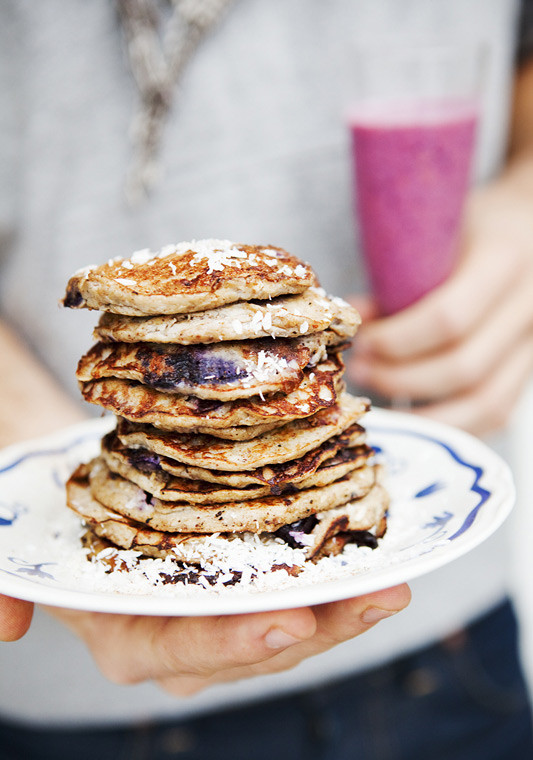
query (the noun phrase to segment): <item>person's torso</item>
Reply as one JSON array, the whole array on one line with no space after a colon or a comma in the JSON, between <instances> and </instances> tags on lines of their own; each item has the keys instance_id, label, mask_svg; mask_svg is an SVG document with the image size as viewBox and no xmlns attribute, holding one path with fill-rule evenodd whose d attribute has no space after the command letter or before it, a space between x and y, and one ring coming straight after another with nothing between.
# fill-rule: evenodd
<instances>
[{"instance_id":1,"label":"person's torso","mask_svg":"<svg viewBox=\"0 0 533 760\"><path fill-rule=\"evenodd\" d=\"M123 190L130 154L128 134L136 108L136 91L123 49L114 5L104 0L62 2L21 0L6 6L7 63L1 77L12 84L11 102L0 116L9 177L0 197L0 305L6 316L28 336L60 380L75 392L74 368L84 346L89 346L94 314L62 312L56 305L70 274L77 268L146 247L154 249L169 242L210 237L280 245L312 263L326 288L340 296L361 286L351 211L350 169L345 114L350 104L351 52L358 41L393 33L400 39L458 37L486 41L492 50L477 175L485 178L495 171L504 153L517 4L508 0L311 0L237 0L213 34L201 44L175 93L175 107L166 125L160 156L164 173L148 201L129 208ZM0 647L0 714L41 722L129 720L204 709L312 683L366 667L442 635L497 601L503 592L504 576L496 541L449 568L415 583L412 608L363 636L287 674L221 688L180 704L152 686L120 687L105 682L81 644L44 615L38 615L30 635L18 644ZM467 573L473 580L467 587L460 581Z\"/></svg>"}]
</instances>

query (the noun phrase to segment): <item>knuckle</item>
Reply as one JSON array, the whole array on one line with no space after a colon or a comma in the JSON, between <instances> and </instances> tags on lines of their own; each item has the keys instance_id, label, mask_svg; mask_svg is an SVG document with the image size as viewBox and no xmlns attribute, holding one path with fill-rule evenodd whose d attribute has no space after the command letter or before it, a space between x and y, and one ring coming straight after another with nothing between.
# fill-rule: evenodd
<instances>
[{"instance_id":1,"label":"knuckle","mask_svg":"<svg viewBox=\"0 0 533 760\"><path fill-rule=\"evenodd\" d=\"M458 389L463 389L468 388L476 384L480 378L480 366L478 362L474 361L470 352L462 351L457 353L453 362L448 368L450 375L451 385L453 384Z\"/></svg>"},{"instance_id":2,"label":"knuckle","mask_svg":"<svg viewBox=\"0 0 533 760\"><path fill-rule=\"evenodd\" d=\"M373 365L366 375L364 386L386 396L392 396L403 392L405 386L404 373L401 369L391 366Z\"/></svg>"},{"instance_id":3,"label":"knuckle","mask_svg":"<svg viewBox=\"0 0 533 760\"><path fill-rule=\"evenodd\" d=\"M434 318L436 327L443 340L448 343L455 343L465 336L465 326L464 313L462 309L452 309L448 303L439 302L435 307L435 316Z\"/></svg>"},{"instance_id":4,"label":"knuckle","mask_svg":"<svg viewBox=\"0 0 533 760\"><path fill-rule=\"evenodd\" d=\"M387 331L384 330L380 331L376 331L372 339L372 347L373 351L377 356L388 357L397 355L398 351L401 350L396 342Z\"/></svg>"},{"instance_id":5,"label":"knuckle","mask_svg":"<svg viewBox=\"0 0 533 760\"><path fill-rule=\"evenodd\" d=\"M365 607L366 602L363 598L357 597L353 597L334 604L331 608L331 613L326 621L323 620L322 629L327 635L329 645L337 645L361 632L362 628L361 615Z\"/></svg>"},{"instance_id":6,"label":"knuckle","mask_svg":"<svg viewBox=\"0 0 533 760\"><path fill-rule=\"evenodd\" d=\"M217 671L208 663L190 655L184 658L181 649L172 639L162 642L159 652L164 670L171 677L193 677L206 678L212 675Z\"/></svg>"},{"instance_id":7,"label":"knuckle","mask_svg":"<svg viewBox=\"0 0 533 760\"><path fill-rule=\"evenodd\" d=\"M112 658L105 658L107 659L97 661L100 669L106 679L115 684L127 686L139 683L143 680L131 667L128 667L126 663L121 662L117 662Z\"/></svg>"}]
</instances>

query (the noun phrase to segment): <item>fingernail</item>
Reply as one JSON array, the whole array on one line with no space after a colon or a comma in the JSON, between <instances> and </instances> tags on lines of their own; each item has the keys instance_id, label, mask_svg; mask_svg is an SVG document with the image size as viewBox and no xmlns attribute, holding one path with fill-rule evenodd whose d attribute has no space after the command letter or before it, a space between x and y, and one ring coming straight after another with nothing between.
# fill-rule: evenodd
<instances>
[{"instance_id":1,"label":"fingernail","mask_svg":"<svg viewBox=\"0 0 533 760\"><path fill-rule=\"evenodd\" d=\"M398 610L388 610L374 607L370 607L364 611L361 615L361 620L366 624L374 624L395 614L397 614Z\"/></svg>"},{"instance_id":2,"label":"fingernail","mask_svg":"<svg viewBox=\"0 0 533 760\"><path fill-rule=\"evenodd\" d=\"M267 646L272 649L283 649L293 645L300 640L278 628L273 628L267 632L264 639Z\"/></svg>"}]
</instances>

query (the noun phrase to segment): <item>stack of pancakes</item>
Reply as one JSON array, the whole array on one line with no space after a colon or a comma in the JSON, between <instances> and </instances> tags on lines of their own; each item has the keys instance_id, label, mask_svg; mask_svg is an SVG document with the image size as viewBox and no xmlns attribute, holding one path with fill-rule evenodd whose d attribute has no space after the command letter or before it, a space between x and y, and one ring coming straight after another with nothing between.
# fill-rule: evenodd
<instances>
[{"instance_id":1,"label":"stack of pancakes","mask_svg":"<svg viewBox=\"0 0 533 760\"><path fill-rule=\"evenodd\" d=\"M103 312L95 331L97 342L79 361L77 375L84 398L117 415L116 428L102 439L100 456L76 469L67 483L67 504L80 515L89 530L85 540L94 547L110 546L134 550L147 557L166 557L199 565L214 536L236 547L253 533L255 544L287 543L304 562L339 553L348 542L373 546L384 531L388 500L359 420L369 407L368 399L353 397L344 390L341 351L359 327L358 313L342 300L326 296L310 266L274 246L241 245L222 240L206 240L167 246L157 253L146 250L77 272L69 281L63 303L66 307L97 309Z\"/></svg>"}]
</instances>

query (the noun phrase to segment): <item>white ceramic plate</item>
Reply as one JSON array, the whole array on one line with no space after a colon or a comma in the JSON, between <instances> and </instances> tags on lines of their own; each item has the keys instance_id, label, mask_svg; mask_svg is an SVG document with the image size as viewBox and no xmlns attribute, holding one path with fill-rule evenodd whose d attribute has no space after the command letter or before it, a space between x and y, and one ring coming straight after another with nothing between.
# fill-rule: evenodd
<instances>
[{"instance_id":1,"label":"white ceramic plate","mask_svg":"<svg viewBox=\"0 0 533 760\"><path fill-rule=\"evenodd\" d=\"M350 548L337 558L294 579L288 577L278 586L261 591L241 584L217 592L197 587L188 589L178 585L138 589L115 585L114 574L106 575L88 562L78 541L79 521L64 505L64 482L77 463L94 455L98 449L100 436L113 425L111 419L94 420L66 429L48 437L11 447L0 452L0 593L51 605L107 612L162 615L188 615L227 614L301 606L346 598L402 583L451 562L480 544L500 526L514 503L514 488L508 466L484 444L464 432L407 414L375 409L363 420L371 442L385 461L388 475L387 486L392 497L387 534L377 550Z\"/></svg>"}]
</instances>

